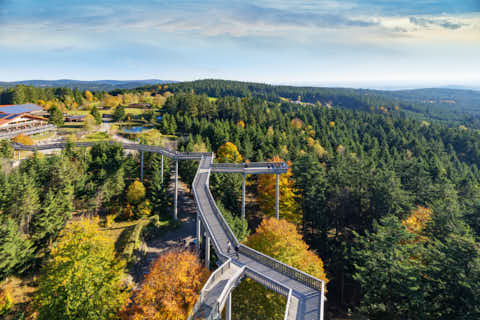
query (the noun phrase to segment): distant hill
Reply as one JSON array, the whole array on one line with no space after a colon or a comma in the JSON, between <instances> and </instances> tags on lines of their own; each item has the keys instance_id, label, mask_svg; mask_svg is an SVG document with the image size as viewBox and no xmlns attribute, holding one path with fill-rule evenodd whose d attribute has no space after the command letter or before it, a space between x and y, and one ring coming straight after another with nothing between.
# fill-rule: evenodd
<instances>
[{"instance_id":1,"label":"distant hill","mask_svg":"<svg viewBox=\"0 0 480 320\"><path fill-rule=\"evenodd\" d=\"M294 101L300 98L302 102L313 103L319 102L324 105L329 105L351 109L367 111L376 108L384 107L391 110L398 106L400 111L407 115L426 120L454 121L455 124L464 123L467 118L480 118L480 91L450 88L432 88L408 90L382 90L321 87L304 87L256 83L210 79L194 81L174 83L168 86L170 91L193 92L200 94L206 94L211 97L233 96L240 97L253 96L263 99L281 102L283 98Z\"/></svg>"},{"instance_id":2,"label":"distant hill","mask_svg":"<svg viewBox=\"0 0 480 320\"><path fill-rule=\"evenodd\" d=\"M23 85L39 87L64 87L73 89L77 88L81 90L104 91L109 91L117 89L130 89L147 85L154 85L170 83L174 83L176 81L154 79L142 80L106 80L84 81L65 79L59 80L28 80L12 82L0 82L0 87L8 88L9 87L13 87L17 85Z\"/></svg>"}]
</instances>

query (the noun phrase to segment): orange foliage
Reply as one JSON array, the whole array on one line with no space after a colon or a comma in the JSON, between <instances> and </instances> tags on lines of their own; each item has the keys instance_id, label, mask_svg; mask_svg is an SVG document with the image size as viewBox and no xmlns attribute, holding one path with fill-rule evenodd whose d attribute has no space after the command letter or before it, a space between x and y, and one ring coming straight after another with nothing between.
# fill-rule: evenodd
<instances>
[{"instance_id":1,"label":"orange foliage","mask_svg":"<svg viewBox=\"0 0 480 320\"><path fill-rule=\"evenodd\" d=\"M13 141L21 144L28 145L34 145L34 142L31 137L25 135L20 133L15 137L11 140Z\"/></svg>"},{"instance_id":2,"label":"orange foliage","mask_svg":"<svg viewBox=\"0 0 480 320\"><path fill-rule=\"evenodd\" d=\"M187 319L189 314L198 298L203 285L208 278L209 274L208 270L202 266L197 256L189 251L169 251L158 258L155 262L145 280L142 287L137 293L134 299L135 303L131 305L121 313L121 318L125 320L138 320L142 319L159 320L164 320L171 319L180 320Z\"/></svg>"},{"instance_id":3,"label":"orange foliage","mask_svg":"<svg viewBox=\"0 0 480 320\"><path fill-rule=\"evenodd\" d=\"M324 269L323 261L313 252L309 250L308 246L302 239L302 235L297 230L296 226L284 219L265 218L255 232L247 240L245 244L272 257L307 273L313 276L328 282Z\"/></svg>"},{"instance_id":4,"label":"orange foliage","mask_svg":"<svg viewBox=\"0 0 480 320\"><path fill-rule=\"evenodd\" d=\"M297 129L301 129L303 126L303 121L297 118L295 118L291 120L291 124L293 128Z\"/></svg>"}]
</instances>

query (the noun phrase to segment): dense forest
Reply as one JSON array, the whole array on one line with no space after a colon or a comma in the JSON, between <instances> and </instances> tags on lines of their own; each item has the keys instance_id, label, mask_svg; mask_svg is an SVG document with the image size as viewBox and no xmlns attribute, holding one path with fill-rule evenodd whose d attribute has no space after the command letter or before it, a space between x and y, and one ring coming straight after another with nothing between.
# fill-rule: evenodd
<instances>
[{"instance_id":1,"label":"dense forest","mask_svg":"<svg viewBox=\"0 0 480 320\"><path fill-rule=\"evenodd\" d=\"M2 103L34 101L38 99L61 102L66 110L74 106L64 102L79 99L77 105L104 103L112 99L118 106L126 100L157 97L163 101L155 110L157 116L146 118L163 133L180 137L178 149L189 151L214 151L219 162L268 161L286 161L292 169L280 179L280 222L262 218L274 215L271 194L274 178L268 176L248 177L248 190L255 203L248 208L246 221L240 217L241 175L214 174L210 181L212 192L227 220L238 237L246 243L275 257L284 261L328 280L328 311L330 315L360 313L374 319L476 319L480 313L480 135L474 128L476 121L474 114L460 127L457 117L429 102L440 121L436 121L407 101L416 95L421 99L429 99L433 91L413 92L407 96L383 95L350 89L302 88L207 80L110 92L84 92L68 89L35 89L23 86L1 92ZM113 210L130 217L168 212L170 201L164 191L167 185L159 183L158 159L148 154L145 200L137 201L138 157L123 157L119 147L100 144L89 151L68 148L62 156L47 158L36 156L22 163L21 167L1 176L0 185L2 230L0 234L1 278L38 269L49 256L49 249L56 239L69 239L63 230L73 211L88 216L102 215ZM283 302L245 281L234 294L241 298L233 300L236 319L276 318ZM193 180L197 163L186 161L179 164L181 177L188 184ZM6 158L12 152L7 143L2 143L0 150ZM160 269L170 261L159 262L158 273L152 272L151 277L159 280ZM272 230L282 230L283 234L272 236ZM438 96L439 100L447 101L448 97ZM140 311L127 309L128 314Z\"/></svg>"},{"instance_id":2,"label":"dense forest","mask_svg":"<svg viewBox=\"0 0 480 320\"><path fill-rule=\"evenodd\" d=\"M293 184L291 196L282 197L280 215L296 223L304 238L323 260L329 280L328 299L330 308L359 310L373 318L418 319L422 318L441 319L474 318L479 315L480 271L480 252L478 239L480 235L480 173L477 165L480 159L480 135L474 131L405 119L393 112L382 114L309 105L271 102L255 97L223 97L213 101L202 95L180 93L167 99L160 128L165 133L178 133L191 136L183 146L191 150L206 149L216 151L228 141L236 146L242 160L262 161L278 157L291 163ZM233 179L223 184L223 188L216 188L215 180L211 181L217 200L238 217L240 184ZM296 204L284 204L293 200Z\"/></svg>"},{"instance_id":3,"label":"dense forest","mask_svg":"<svg viewBox=\"0 0 480 320\"><path fill-rule=\"evenodd\" d=\"M363 89L307 87L283 86L233 81L215 80L201 80L190 82L182 82L169 84L168 89L173 92L194 92L198 94L205 94L211 97L223 97L227 96L244 97L250 96L275 102L279 102L283 99L339 107L357 110L381 112L387 112L399 109L403 115L431 121L444 121L456 125L468 123L472 123L471 118L478 118L480 114L480 92L471 90L439 89L430 89L387 91ZM156 89L151 86L146 86L147 90Z\"/></svg>"}]
</instances>

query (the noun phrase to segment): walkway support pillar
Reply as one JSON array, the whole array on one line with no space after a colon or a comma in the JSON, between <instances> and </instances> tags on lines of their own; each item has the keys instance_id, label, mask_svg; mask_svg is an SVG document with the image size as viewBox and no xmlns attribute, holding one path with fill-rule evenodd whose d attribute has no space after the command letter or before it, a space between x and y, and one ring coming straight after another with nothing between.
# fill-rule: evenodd
<instances>
[{"instance_id":1,"label":"walkway support pillar","mask_svg":"<svg viewBox=\"0 0 480 320\"><path fill-rule=\"evenodd\" d=\"M163 186L163 181L164 177L163 179L164 171L164 157L162 153L161 158L161 182Z\"/></svg>"},{"instance_id":2,"label":"walkway support pillar","mask_svg":"<svg viewBox=\"0 0 480 320\"><path fill-rule=\"evenodd\" d=\"M210 237L207 231L206 233L205 250L205 266L208 270L210 266Z\"/></svg>"},{"instance_id":3,"label":"walkway support pillar","mask_svg":"<svg viewBox=\"0 0 480 320\"><path fill-rule=\"evenodd\" d=\"M174 220L178 220L178 210L177 204L178 190L178 159L175 159L175 178L174 197Z\"/></svg>"},{"instance_id":4,"label":"walkway support pillar","mask_svg":"<svg viewBox=\"0 0 480 320\"><path fill-rule=\"evenodd\" d=\"M196 249L198 255L200 253L201 235L201 225L200 212L197 211L196 224L196 234L197 242Z\"/></svg>"},{"instance_id":5,"label":"walkway support pillar","mask_svg":"<svg viewBox=\"0 0 480 320\"><path fill-rule=\"evenodd\" d=\"M21 152L20 150L17 151L18 159L19 160L20 160Z\"/></svg>"},{"instance_id":6,"label":"walkway support pillar","mask_svg":"<svg viewBox=\"0 0 480 320\"><path fill-rule=\"evenodd\" d=\"M145 152L141 151L141 170L140 174L141 182L143 182L143 174L144 158L144 153Z\"/></svg>"},{"instance_id":7,"label":"walkway support pillar","mask_svg":"<svg viewBox=\"0 0 480 320\"><path fill-rule=\"evenodd\" d=\"M243 173L243 177L242 192L242 205L241 212L242 218L245 218L245 205L246 187L246 175L247 174Z\"/></svg>"},{"instance_id":8,"label":"walkway support pillar","mask_svg":"<svg viewBox=\"0 0 480 320\"><path fill-rule=\"evenodd\" d=\"M231 292L230 292L227 297L227 299L225 307L225 314L226 320L231 320Z\"/></svg>"},{"instance_id":9,"label":"walkway support pillar","mask_svg":"<svg viewBox=\"0 0 480 320\"><path fill-rule=\"evenodd\" d=\"M276 218L279 219L279 175L277 172L276 177Z\"/></svg>"}]
</instances>

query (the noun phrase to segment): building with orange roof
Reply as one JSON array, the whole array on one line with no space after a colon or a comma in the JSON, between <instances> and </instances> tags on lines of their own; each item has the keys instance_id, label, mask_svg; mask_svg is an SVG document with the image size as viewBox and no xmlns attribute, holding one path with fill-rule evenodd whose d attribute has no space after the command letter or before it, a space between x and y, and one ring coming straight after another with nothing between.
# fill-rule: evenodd
<instances>
[{"instance_id":1,"label":"building with orange roof","mask_svg":"<svg viewBox=\"0 0 480 320\"><path fill-rule=\"evenodd\" d=\"M21 105L0 105L0 139L5 139L12 138L21 133L25 135L30 135L43 133L50 131L55 130L56 126L48 123L48 119L39 115L43 112L43 108L33 104L25 104Z\"/></svg>"}]
</instances>

